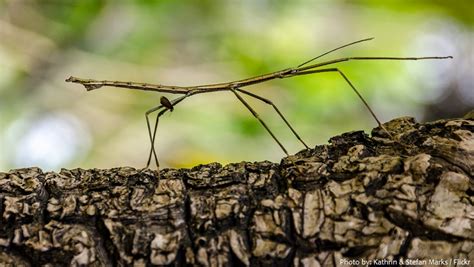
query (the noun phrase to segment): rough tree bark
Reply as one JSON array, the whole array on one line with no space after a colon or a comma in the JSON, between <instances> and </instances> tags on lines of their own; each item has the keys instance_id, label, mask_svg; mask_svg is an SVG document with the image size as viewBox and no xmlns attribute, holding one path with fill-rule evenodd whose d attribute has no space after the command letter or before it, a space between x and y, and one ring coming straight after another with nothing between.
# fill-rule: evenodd
<instances>
[{"instance_id":1,"label":"rough tree bark","mask_svg":"<svg viewBox=\"0 0 474 267\"><path fill-rule=\"evenodd\" d=\"M473 173L474 151L474 112L461 119L442 120L420 124L407 117L395 119L384 125L399 142L395 142L378 128L373 129L371 138L360 130L331 138L329 145L321 145L283 159L280 164L268 162L243 162L222 166L217 163L197 166L191 169L167 169L161 171L161 180L153 170L124 167L104 170L63 169L59 173L43 172L37 168L19 169L0 174L0 265L23 266L124 266L185 265L222 266L238 265L325 266L362 265L362 260L385 260L386 264L410 260L446 260L463 259L474 265L474 186Z\"/></svg>"}]
</instances>

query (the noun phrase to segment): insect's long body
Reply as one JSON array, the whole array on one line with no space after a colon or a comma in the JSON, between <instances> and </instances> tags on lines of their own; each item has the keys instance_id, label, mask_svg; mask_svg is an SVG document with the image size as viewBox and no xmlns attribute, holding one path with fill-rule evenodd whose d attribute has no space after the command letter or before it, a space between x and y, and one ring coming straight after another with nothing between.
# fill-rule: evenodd
<instances>
[{"instance_id":1,"label":"insect's long body","mask_svg":"<svg viewBox=\"0 0 474 267\"><path fill-rule=\"evenodd\" d=\"M150 91L174 94L179 94L183 95L170 101L165 96L160 99L161 105L151 109L146 112L147 123L151 144L151 148L148 160L147 167L149 166L153 153L157 166L159 166L158 161L154 147L156 133L159 117L167 111L173 111L175 105L187 98L193 95L221 91L231 91L262 125L287 155L287 151L252 107L242 98L241 94L245 94L272 106L278 114L297 138L307 149L308 147L303 141L277 107L269 100L241 88L275 79L289 78L296 76L327 72L334 72L339 73L364 104L381 128L385 129L366 101L347 77L338 67L322 68L322 67L349 61L364 60L410 60L443 59L452 58L451 56L439 57L440 56L430 57L346 57L309 65L309 63L325 55L342 48L358 43L374 39L368 38L341 46L322 54L303 63L294 68L289 68L267 74L225 83L221 83L193 86L173 86L157 84L101 80L85 79L70 77L65 81L82 84L88 91L98 89L104 86ZM148 115L155 111L159 111L157 116L153 134L151 132L150 124L148 119Z\"/></svg>"},{"instance_id":2,"label":"insect's long body","mask_svg":"<svg viewBox=\"0 0 474 267\"><path fill-rule=\"evenodd\" d=\"M139 90L152 91L175 94L187 94L194 91L201 91L195 93L200 93L218 91L226 91L232 88L240 88L260 83L279 78L287 78L301 75L305 75L323 71L318 68L325 66L348 61L361 60L413 60L436 59L442 59L453 58L450 56L445 57L354 57L342 58L302 67L292 68L288 68L283 70L232 82L211 84L194 86L174 86L157 84L103 80L83 79L70 76L66 81L68 82L79 83L85 86L88 91L98 89L104 86L115 87Z\"/></svg>"},{"instance_id":3,"label":"insect's long body","mask_svg":"<svg viewBox=\"0 0 474 267\"><path fill-rule=\"evenodd\" d=\"M190 91L188 87L172 86L163 85L157 84L141 83L137 82L130 82L114 81L102 80L102 81L90 79L82 79L70 76L66 81L67 82L79 83L85 86L88 92L92 90L98 89L105 86L123 88L130 89L134 89L159 92L177 94L185 94Z\"/></svg>"},{"instance_id":4,"label":"insect's long body","mask_svg":"<svg viewBox=\"0 0 474 267\"><path fill-rule=\"evenodd\" d=\"M68 82L79 83L85 86L88 91L98 89L105 86L148 91L152 91L175 94L187 94L192 91L208 92L217 91L225 91L231 88L239 88L260 83L278 78L287 78L290 73L295 71L295 69L289 68L284 70L253 77L232 82L211 84L194 86L172 86L166 85L145 83L116 81L102 80L84 79L73 77L72 76L65 80Z\"/></svg>"}]
</instances>

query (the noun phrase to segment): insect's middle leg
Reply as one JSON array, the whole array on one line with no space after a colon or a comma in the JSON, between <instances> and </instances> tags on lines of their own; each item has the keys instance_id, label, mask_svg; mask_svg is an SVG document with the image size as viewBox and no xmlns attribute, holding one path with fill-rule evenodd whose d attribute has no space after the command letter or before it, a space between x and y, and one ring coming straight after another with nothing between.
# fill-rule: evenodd
<instances>
[{"instance_id":1,"label":"insect's middle leg","mask_svg":"<svg viewBox=\"0 0 474 267\"><path fill-rule=\"evenodd\" d=\"M257 99L263 102L272 106L281 118L300 142L306 147L304 148L309 148L306 144L301 138L288 121L276 106L272 101L255 94L239 88L238 87L237 91L241 92Z\"/></svg>"},{"instance_id":2,"label":"insect's middle leg","mask_svg":"<svg viewBox=\"0 0 474 267\"><path fill-rule=\"evenodd\" d=\"M235 95L244 105L252 114L255 118L257 118L262 125L277 143L287 156L289 155L286 149L276 137L266 124L260 117L256 111L247 103L237 91L236 88L232 88L230 89Z\"/></svg>"}]
</instances>

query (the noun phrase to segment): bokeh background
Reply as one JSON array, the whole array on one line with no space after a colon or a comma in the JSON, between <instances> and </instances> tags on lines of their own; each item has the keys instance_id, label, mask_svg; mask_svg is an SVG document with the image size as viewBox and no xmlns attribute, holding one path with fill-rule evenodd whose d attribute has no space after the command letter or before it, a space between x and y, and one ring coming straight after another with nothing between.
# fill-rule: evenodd
<instances>
[{"instance_id":1,"label":"bokeh background","mask_svg":"<svg viewBox=\"0 0 474 267\"><path fill-rule=\"evenodd\" d=\"M324 57L320 61L349 56L454 56L453 60L352 62L338 64L364 96L383 122L398 116L412 116L421 121L464 115L474 106L473 65L473 46L474 4L470 0L390 1L304 1L182 1L2 0L0 4L0 170L5 171L11 168L37 166L47 170L57 170L62 167L105 168L120 166L144 167L149 148L144 112L159 103L160 93L108 88L87 92L80 85L63 82L70 75L87 78L183 85L193 85L231 81L295 66L308 59L345 43L368 37L377 37L373 41L353 46ZM277 162L285 155L260 125L230 92L198 95L184 101L170 114L166 114L160 122L157 146L162 167L189 167L200 163L272 160ZM325 143L331 136L349 131L363 129L368 131L377 125L362 104L338 74L327 73L268 82L247 88L251 91L272 100L288 118L306 142L312 146ZM270 106L248 99L292 154L303 148Z\"/></svg>"}]
</instances>

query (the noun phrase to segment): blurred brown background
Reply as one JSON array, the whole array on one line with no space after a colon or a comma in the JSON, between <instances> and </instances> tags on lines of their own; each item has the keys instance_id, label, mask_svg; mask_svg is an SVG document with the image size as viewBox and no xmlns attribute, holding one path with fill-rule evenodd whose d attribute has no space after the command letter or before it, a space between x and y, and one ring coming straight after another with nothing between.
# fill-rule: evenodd
<instances>
[{"instance_id":1,"label":"blurred brown background","mask_svg":"<svg viewBox=\"0 0 474 267\"><path fill-rule=\"evenodd\" d=\"M192 85L231 81L295 66L308 59L345 43L368 37L376 37L373 41L350 47L324 57L320 61L349 56L454 56L453 60L351 62L337 64L365 97L383 121L399 116L414 116L420 121L463 115L474 106L473 65L473 42L474 8L471 1L183 1L2 0L0 6L0 169L38 166L46 170L57 170L62 167L105 168L120 166L144 167L149 147L144 112L159 103L160 94L148 92L109 88L86 92L82 86L63 82L70 75L87 78L133 81L179 85ZM188 167L199 163L267 160L278 161L284 154L267 133L231 93L224 92L195 96L178 105L173 113L165 115L160 123L157 146L162 167ZM246 89L273 100L310 146L324 143L332 136L347 131L362 129L368 130L377 125L352 91L338 74L327 73L263 83ZM270 107L248 99L292 154L303 148Z\"/></svg>"}]
</instances>

